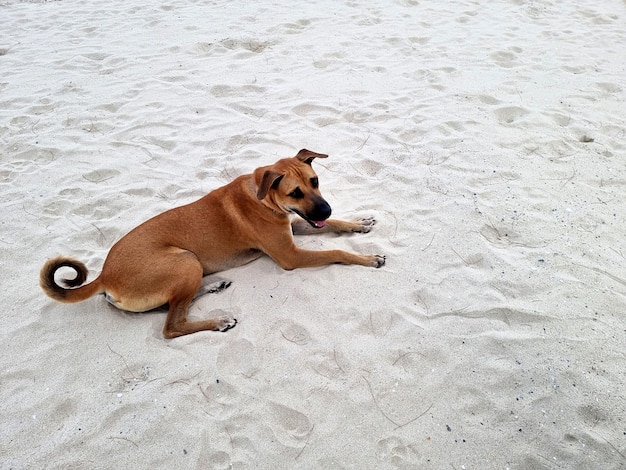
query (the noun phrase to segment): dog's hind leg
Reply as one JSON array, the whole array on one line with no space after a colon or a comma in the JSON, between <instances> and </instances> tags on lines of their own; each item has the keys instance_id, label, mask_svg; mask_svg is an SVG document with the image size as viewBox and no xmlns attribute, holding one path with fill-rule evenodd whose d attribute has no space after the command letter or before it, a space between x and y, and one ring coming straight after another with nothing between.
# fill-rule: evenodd
<instances>
[{"instance_id":1,"label":"dog's hind leg","mask_svg":"<svg viewBox=\"0 0 626 470\"><path fill-rule=\"evenodd\" d=\"M188 309L202 283L202 267L195 256L178 256L175 262L171 263L170 266L175 266L169 274L176 280L176 284L171 287L171 293L168 301L169 309L163 331L164 337L169 339L180 336L206 330L219 331L226 331L236 326L237 320L228 316L224 316L213 319L190 321L187 318Z\"/></svg>"},{"instance_id":2,"label":"dog's hind leg","mask_svg":"<svg viewBox=\"0 0 626 470\"><path fill-rule=\"evenodd\" d=\"M237 320L230 316L223 316L212 319L193 321L188 321L186 317L192 298L178 301L171 301L165 325L163 331L163 336L168 339L202 331L217 331L224 332L232 328L237 324Z\"/></svg>"}]
</instances>

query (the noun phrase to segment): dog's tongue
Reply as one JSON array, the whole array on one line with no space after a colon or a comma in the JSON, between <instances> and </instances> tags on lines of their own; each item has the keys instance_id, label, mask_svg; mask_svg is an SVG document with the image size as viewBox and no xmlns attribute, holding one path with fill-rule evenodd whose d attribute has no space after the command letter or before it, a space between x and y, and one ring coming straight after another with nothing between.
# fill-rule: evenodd
<instances>
[{"instance_id":1,"label":"dog's tongue","mask_svg":"<svg viewBox=\"0 0 626 470\"><path fill-rule=\"evenodd\" d=\"M327 221L313 221L313 223L317 228L321 228L325 226L326 222Z\"/></svg>"}]
</instances>

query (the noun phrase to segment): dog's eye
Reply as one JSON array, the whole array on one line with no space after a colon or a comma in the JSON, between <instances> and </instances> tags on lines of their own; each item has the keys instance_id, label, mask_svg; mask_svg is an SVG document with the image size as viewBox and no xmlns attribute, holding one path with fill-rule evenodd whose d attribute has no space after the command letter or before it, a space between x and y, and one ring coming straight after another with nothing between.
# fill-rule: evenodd
<instances>
[{"instance_id":1,"label":"dog's eye","mask_svg":"<svg viewBox=\"0 0 626 470\"><path fill-rule=\"evenodd\" d=\"M292 192L287 195L295 199L301 199L305 196L304 195L300 188L297 188L292 191Z\"/></svg>"},{"instance_id":2,"label":"dog's eye","mask_svg":"<svg viewBox=\"0 0 626 470\"><path fill-rule=\"evenodd\" d=\"M319 185L319 182L317 177L315 177L310 179L311 184L314 189L317 189Z\"/></svg>"}]
</instances>

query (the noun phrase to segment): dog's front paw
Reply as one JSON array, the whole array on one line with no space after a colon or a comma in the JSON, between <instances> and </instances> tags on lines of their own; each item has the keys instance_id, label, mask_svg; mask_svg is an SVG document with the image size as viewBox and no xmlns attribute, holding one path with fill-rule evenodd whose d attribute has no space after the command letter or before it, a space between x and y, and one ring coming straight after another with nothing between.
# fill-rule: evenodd
<instances>
[{"instance_id":1,"label":"dog's front paw","mask_svg":"<svg viewBox=\"0 0 626 470\"><path fill-rule=\"evenodd\" d=\"M370 232L373 227L376 223L376 219L372 217L368 217L366 218L360 219L356 221L357 227L352 231L356 232L361 233L366 233Z\"/></svg>"},{"instance_id":2,"label":"dog's front paw","mask_svg":"<svg viewBox=\"0 0 626 470\"><path fill-rule=\"evenodd\" d=\"M379 268L383 266L385 264L386 260L386 256L380 255L372 255L372 267Z\"/></svg>"},{"instance_id":3,"label":"dog's front paw","mask_svg":"<svg viewBox=\"0 0 626 470\"><path fill-rule=\"evenodd\" d=\"M234 317L226 315L216 318L217 325L218 323L217 331L225 332L233 328L237 325L238 321Z\"/></svg>"}]
</instances>

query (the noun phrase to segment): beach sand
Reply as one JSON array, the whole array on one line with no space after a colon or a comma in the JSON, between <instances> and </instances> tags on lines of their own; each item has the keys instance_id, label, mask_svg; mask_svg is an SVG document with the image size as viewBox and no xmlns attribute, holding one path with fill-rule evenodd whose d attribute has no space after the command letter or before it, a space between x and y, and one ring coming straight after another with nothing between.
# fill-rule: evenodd
<instances>
[{"instance_id":1,"label":"beach sand","mask_svg":"<svg viewBox=\"0 0 626 470\"><path fill-rule=\"evenodd\" d=\"M0 260L3 308L0 318L0 469L192 468L201 469L615 469L626 468L626 117L626 3L617 0L376 1L271 2L92 0L36 2L0 0ZM302 147L331 156L313 163L335 218L377 217L372 233L341 236L298 237L297 244L312 249L334 248L387 255L387 264L379 270L345 265L285 272L267 258L205 279L234 281L227 291L198 298L189 312L194 319L232 312L240 323L228 333L204 332L168 341L160 335L166 312L127 314L109 306L102 296L72 306L47 299L38 286L38 272L46 259L63 253L84 260L94 278L112 244L133 227L164 210L189 202L255 168L295 154Z\"/></svg>"}]
</instances>

